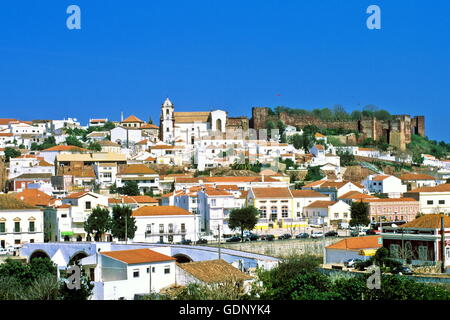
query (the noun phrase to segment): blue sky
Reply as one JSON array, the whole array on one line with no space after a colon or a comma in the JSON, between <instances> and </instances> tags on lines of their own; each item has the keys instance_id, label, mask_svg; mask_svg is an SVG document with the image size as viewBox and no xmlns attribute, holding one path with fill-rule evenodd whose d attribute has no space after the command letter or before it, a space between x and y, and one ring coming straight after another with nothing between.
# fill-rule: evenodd
<instances>
[{"instance_id":1,"label":"blue sky","mask_svg":"<svg viewBox=\"0 0 450 320\"><path fill-rule=\"evenodd\" d=\"M146 121L150 115L158 124L160 105L168 95L180 112L224 108L231 116L251 115L251 106L284 106L310 109L343 104L349 112L368 104L374 104L395 114L426 115L426 134L433 139L450 141L448 122L450 118L450 18L450 2L446 0L423 1L339 0L304 1L294 0L238 0L216 1L212 0L172 1L53 0L29 1L0 1L0 117L13 117L25 120L48 118L76 117L85 124L89 118L104 117L119 121L121 110L126 115L133 114ZM72 4L80 5L82 30L66 29L66 8ZM372 4L381 6L381 30L369 30L366 26L366 8Z\"/></svg>"}]
</instances>

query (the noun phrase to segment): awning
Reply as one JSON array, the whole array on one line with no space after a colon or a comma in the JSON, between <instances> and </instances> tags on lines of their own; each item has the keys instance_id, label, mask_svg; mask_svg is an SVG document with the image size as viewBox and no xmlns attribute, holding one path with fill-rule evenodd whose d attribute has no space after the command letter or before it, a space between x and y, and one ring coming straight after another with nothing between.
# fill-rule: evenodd
<instances>
[{"instance_id":1,"label":"awning","mask_svg":"<svg viewBox=\"0 0 450 320\"><path fill-rule=\"evenodd\" d=\"M62 233L61 231L61 236L72 236L75 234L71 231L63 231Z\"/></svg>"},{"instance_id":2,"label":"awning","mask_svg":"<svg viewBox=\"0 0 450 320\"><path fill-rule=\"evenodd\" d=\"M375 249L364 249L359 251L359 255L366 256L374 256L377 250Z\"/></svg>"}]
</instances>

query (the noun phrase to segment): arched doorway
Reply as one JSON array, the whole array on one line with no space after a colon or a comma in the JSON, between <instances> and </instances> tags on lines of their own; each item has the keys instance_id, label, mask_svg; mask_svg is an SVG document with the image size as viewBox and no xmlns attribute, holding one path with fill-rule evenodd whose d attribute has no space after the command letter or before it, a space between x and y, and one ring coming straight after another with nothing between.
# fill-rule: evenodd
<instances>
[{"instance_id":1,"label":"arched doorway","mask_svg":"<svg viewBox=\"0 0 450 320\"><path fill-rule=\"evenodd\" d=\"M218 131L222 131L222 121L221 119L217 119L216 122L216 130Z\"/></svg>"},{"instance_id":2,"label":"arched doorway","mask_svg":"<svg viewBox=\"0 0 450 320\"><path fill-rule=\"evenodd\" d=\"M88 256L88 254L87 253L83 251L80 251L76 253L70 258L68 265L72 265L75 264L82 259Z\"/></svg>"},{"instance_id":3,"label":"arched doorway","mask_svg":"<svg viewBox=\"0 0 450 320\"><path fill-rule=\"evenodd\" d=\"M186 263L194 261L188 256L184 254L175 254L173 257L175 258L177 263Z\"/></svg>"},{"instance_id":4,"label":"arched doorway","mask_svg":"<svg viewBox=\"0 0 450 320\"><path fill-rule=\"evenodd\" d=\"M29 261L31 262L33 259L38 258L46 258L50 259L50 257L45 251L41 250L35 250L30 256Z\"/></svg>"}]
</instances>

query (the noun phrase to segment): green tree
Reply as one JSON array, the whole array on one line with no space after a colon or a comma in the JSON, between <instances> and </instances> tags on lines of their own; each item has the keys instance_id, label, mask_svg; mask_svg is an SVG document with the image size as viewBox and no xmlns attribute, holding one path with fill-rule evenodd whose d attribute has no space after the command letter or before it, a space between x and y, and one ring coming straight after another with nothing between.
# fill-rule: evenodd
<instances>
[{"instance_id":1,"label":"green tree","mask_svg":"<svg viewBox=\"0 0 450 320\"><path fill-rule=\"evenodd\" d=\"M83 145L81 141L79 140L74 136L71 135L67 137L65 142L66 142L67 145L70 145L79 147L83 147Z\"/></svg>"},{"instance_id":2,"label":"green tree","mask_svg":"<svg viewBox=\"0 0 450 320\"><path fill-rule=\"evenodd\" d=\"M364 225L368 225L370 222L369 216L368 207L367 203L360 201L358 202L353 202L351 206L351 216L350 225L353 226Z\"/></svg>"},{"instance_id":3,"label":"green tree","mask_svg":"<svg viewBox=\"0 0 450 320\"><path fill-rule=\"evenodd\" d=\"M88 147L89 150L100 152L102 148L100 144L97 142L91 142Z\"/></svg>"},{"instance_id":4,"label":"green tree","mask_svg":"<svg viewBox=\"0 0 450 320\"><path fill-rule=\"evenodd\" d=\"M355 157L353 154L348 151L344 151L346 152L337 152L337 154L340 158L340 164L345 167L347 166L351 166L356 164Z\"/></svg>"},{"instance_id":5,"label":"green tree","mask_svg":"<svg viewBox=\"0 0 450 320\"><path fill-rule=\"evenodd\" d=\"M127 227L127 239L133 239L137 228L136 224L135 219L132 215L132 210L129 206L125 206L121 205L121 206L113 206L112 218L111 231L113 237L117 238L122 241L125 240L125 227Z\"/></svg>"},{"instance_id":6,"label":"green tree","mask_svg":"<svg viewBox=\"0 0 450 320\"><path fill-rule=\"evenodd\" d=\"M89 235L94 234L95 241L101 241L102 235L109 231L111 228L111 219L109 210L99 207L97 207L92 210L92 212L89 216L85 222L84 227L85 230Z\"/></svg>"},{"instance_id":7,"label":"green tree","mask_svg":"<svg viewBox=\"0 0 450 320\"><path fill-rule=\"evenodd\" d=\"M66 283L65 282L61 283L59 290L61 299L64 300L88 300L91 296L94 288L94 284L91 284L91 282L88 277L83 270L82 273L80 280L80 289L75 290L71 289L68 288Z\"/></svg>"},{"instance_id":8,"label":"green tree","mask_svg":"<svg viewBox=\"0 0 450 320\"><path fill-rule=\"evenodd\" d=\"M305 180L308 181L315 181L320 180L325 177L324 176L321 171L320 168L320 166L310 166L309 168L308 166L306 177L305 175Z\"/></svg>"},{"instance_id":9,"label":"green tree","mask_svg":"<svg viewBox=\"0 0 450 320\"><path fill-rule=\"evenodd\" d=\"M126 181L123 187L118 187L117 189L118 193L123 194L121 195L135 196L140 195L138 184L136 181Z\"/></svg>"},{"instance_id":10,"label":"green tree","mask_svg":"<svg viewBox=\"0 0 450 320\"><path fill-rule=\"evenodd\" d=\"M20 156L21 154L22 153L14 148L10 147L6 147L4 151L6 163L7 161L8 163L11 158L16 158Z\"/></svg>"},{"instance_id":11,"label":"green tree","mask_svg":"<svg viewBox=\"0 0 450 320\"><path fill-rule=\"evenodd\" d=\"M239 229L241 233L241 238L243 241L243 234L244 230L253 230L256 224L258 219L259 211L254 207L250 206L245 208L233 209L230 213L228 224L230 229L233 230Z\"/></svg>"}]
</instances>

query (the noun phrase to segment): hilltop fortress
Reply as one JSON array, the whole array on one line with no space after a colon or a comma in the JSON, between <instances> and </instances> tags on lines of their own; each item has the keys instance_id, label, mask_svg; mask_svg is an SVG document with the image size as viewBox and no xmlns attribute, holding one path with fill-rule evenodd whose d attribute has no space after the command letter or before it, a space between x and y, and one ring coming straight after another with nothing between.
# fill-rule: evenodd
<instances>
[{"instance_id":1,"label":"hilltop fortress","mask_svg":"<svg viewBox=\"0 0 450 320\"><path fill-rule=\"evenodd\" d=\"M314 125L320 128L341 129L356 131L360 133L360 140L370 138L376 141L384 140L388 143L402 150L406 150L406 144L410 143L412 134L425 136L425 116L394 115L392 120L379 120L374 118L368 119L344 121L324 121L315 117L311 116L293 115L286 112L281 112L278 116L274 115L269 115L269 108L265 107L252 107L252 118L250 122L250 126L255 129L261 129L265 128L267 120L275 121L279 119L283 121L286 125L290 125L298 127L303 127L307 125Z\"/></svg>"}]
</instances>

